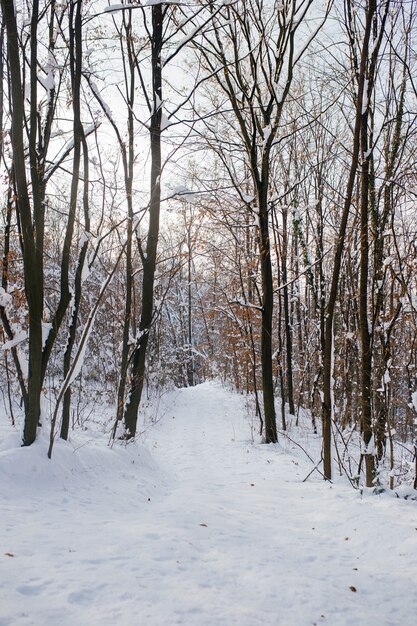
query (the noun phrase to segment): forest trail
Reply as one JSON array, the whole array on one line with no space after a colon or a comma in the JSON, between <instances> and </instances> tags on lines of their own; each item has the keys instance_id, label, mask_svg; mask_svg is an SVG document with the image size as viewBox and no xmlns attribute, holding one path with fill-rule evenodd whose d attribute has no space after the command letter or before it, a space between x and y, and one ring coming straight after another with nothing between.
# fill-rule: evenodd
<instances>
[{"instance_id":1,"label":"forest trail","mask_svg":"<svg viewBox=\"0 0 417 626\"><path fill-rule=\"evenodd\" d=\"M164 399L160 421L146 432L145 447L128 446L127 451L85 446L69 456L63 443L55 452L52 477L42 442L31 450L9 450L0 453L0 468L2 505L0 579L0 626L241 626L306 626L315 624L367 626L412 626L417 610L415 582L417 575L417 504L385 497L362 497L345 484L325 485L317 473L303 483L312 466L299 451L291 450L285 441L268 446L253 442L243 397L226 391L218 383L206 383L193 388L176 391ZM18 483L16 488L3 482L8 477ZM32 472L25 481L24 471Z\"/></svg>"}]
</instances>

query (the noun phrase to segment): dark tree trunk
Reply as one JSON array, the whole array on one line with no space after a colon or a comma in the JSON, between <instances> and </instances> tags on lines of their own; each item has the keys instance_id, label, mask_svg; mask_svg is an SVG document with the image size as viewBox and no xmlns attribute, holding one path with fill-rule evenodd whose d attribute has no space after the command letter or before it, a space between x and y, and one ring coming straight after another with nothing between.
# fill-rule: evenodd
<instances>
[{"instance_id":1,"label":"dark tree trunk","mask_svg":"<svg viewBox=\"0 0 417 626\"><path fill-rule=\"evenodd\" d=\"M332 409L333 329L334 315L337 297L340 273L347 225L359 160L360 146L360 133L366 68L368 60L369 44L372 26L373 14L370 9L366 15L366 21L361 53L358 81L358 92L352 150L351 164L341 219L333 264L333 269L331 282L326 309L323 360L323 389L322 412L323 462L324 478L331 480L331 431Z\"/></svg>"},{"instance_id":2,"label":"dark tree trunk","mask_svg":"<svg viewBox=\"0 0 417 626\"><path fill-rule=\"evenodd\" d=\"M368 143L368 112L367 108L361 117L361 156L362 160L361 169L360 218L360 274L359 297L359 325L361 349L360 366L361 418L361 427L364 446L364 453L366 473L366 486L372 488L375 470L374 455L369 449L373 437L371 398L371 372L372 368L371 335L369 328L368 309L369 242L368 238L369 218L369 168Z\"/></svg>"},{"instance_id":3,"label":"dark tree trunk","mask_svg":"<svg viewBox=\"0 0 417 626\"><path fill-rule=\"evenodd\" d=\"M191 227L191 223L187 227L187 247L188 251L187 262L187 303L188 307L187 316L188 353L187 372L187 376L188 386L194 386L195 382L195 366L193 342L193 333L192 288L192 248Z\"/></svg>"},{"instance_id":4,"label":"dark tree trunk","mask_svg":"<svg viewBox=\"0 0 417 626\"><path fill-rule=\"evenodd\" d=\"M37 234L34 230L28 184L26 173L23 132L24 118L24 98L20 70L21 66L16 18L14 11L14 3L5 0L1 0L4 24L6 28L8 57L11 80L12 138L15 183L17 195L16 206L21 226L22 238L25 286L29 315L29 345L27 399L23 438L23 445L31 445L35 439L40 417L40 401L42 385L42 346L43 274L43 251L37 248ZM37 15L38 2L33 3L33 15ZM35 41L37 23L32 19ZM36 96L36 88L32 88L31 99ZM33 46L31 56L33 61L35 42ZM35 175L32 167L31 174ZM33 142L29 148L32 150Z\"/></svg>"},{"instance_id":5,"label":"dark tree trunk","mask_svg":"<svg viewBox=\"0 0 417 626\"><path fill-rule=\"evenodd\" d=\"M288 280L287 266L288 260L288 253L287 208L283 207L282 211L283 225L282 248L282 256L281 260L282 270L283 294L284 321L285 329L286 363L287 393L289 408L289 414L295 415L293 385L292 354L293 350L292 329L290 318L289 293L287 282Z\"/></svg>"},{"instance_id":6,"label":"dark tree trunk","mask_svg":"<svg viewBox=\"0 0 417 626\"><path fill-rule=\"evenodd\" d=\"M73 135L74 147L70 204L74 212L77 202L81 153L81 144L83 144L84 168L84 195L83 199L85 216L85 230L89 231L88 196L88 162L87 143L85 139L80 114L80 94L82 63L82 22L81 18L82 0L77 0L76 5L72 4L70 10L70 61L73 109L74 116L73 125ZM72 305L71 317L66 348L64 354L63 369L64 381L70 369L72 352L75 342L82 289L82 275L89 242L85 241L80 250L76 272ZM62 417L60 437L66 440L68 437L70 421L71 386L67 386L63 400Z\"/></svg>"},{"instance_id":7,"label":"dark tree trunk","mask_svg":"<svg viewBox=\"0 0 417 626\"><path fill-rule=\"evenodd\" d=\"M259 184L258 200L259 204L259 237L261 264L262 292L262 320L261 343L262 385L263 394L265 438L265 443L275 443L277 439L276 417L274 399L274 393L272 359L272 327L273 305L274 299L272 269L270 250L268 206L267 197L268 177Z\"/></svg>"},{"instance_id":8,"label":"dark tree trunk","mask_svg":"<svg viewBox=\"0 0 417 626\"><path fill-rule=\"evenodd\" d=\"M128 214L126 244L125 276L126 284L125 307L123 321L122 352L121 358L120 373L117 401L116 423L113 432L113 438L116 434L117 425L123 418L123 414L127 381L130 346L130 332L132 320L133 290L134 284L132 264L133 229L133 195L134 145L134 123L133 110L135 94L135 80L134 55L132 35L132 20L131 11L127 11L127 16L123 15L126 43L129 74L125 68L126 97L128 104L128 146L127 150L120 136L119 141L122 157Z\"/></svg>"},{"instance_id":9,"label":"dark tree trunk","mask_svg":"<svg viewBox=\"0 0 417 626\"><path fill-rule=\"evenodd\" d=\"M127 437L134 437L136 433L138 413L144 382L146 362L146 354L153 317L154 284L159 227L161 193L160 189L161 163L161 131L162 99L162 70L161 55L163 40L163 18L164 6L160 4L152 6L152 66L153 108L151 118L150 139L151 161L151 175L149 221L149 227L145 254L142 252L143 272L142 295L142 307L139 328L139 335L132 355L131 380L130 390L126 404L124 415L125 428Z\"/></svg>"}]
</instances>

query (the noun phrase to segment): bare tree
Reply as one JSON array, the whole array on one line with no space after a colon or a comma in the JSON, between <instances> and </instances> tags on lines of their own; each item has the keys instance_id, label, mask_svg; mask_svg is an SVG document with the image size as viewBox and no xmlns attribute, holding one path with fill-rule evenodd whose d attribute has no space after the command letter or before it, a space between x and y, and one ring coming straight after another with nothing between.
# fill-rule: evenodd
<instances>
[{"instance_id":1,"label":"bare tree","mask_svg":"<svg viewBox=\"0 0 417 626\"><path fill-rule=\"evenodd\" d=\"M361 141L363 127L367 125L370 99L374 85L374 76L369 76L369 66L374 60L374 54L378 55L379 45L371 50L371 42L377 11L377 3L373 0L369 0L364 10L365 21L359 44L359 51L355 51L355 76L357 87L356 94L356 106L351 163L346 192L338 235L336 242L331 283L327 301L324 342L323 371L323 395L322 408L324 477L331 480L331 442L333 371L334 330L333 324L346 231L356 179L357 169L360 163ZM369 388L367 377L368 367L364 361L370 357L367 346L368 338L364 336L367 332L365 325L365 312L362 312L362 351L363 365L365 369L362 380L363 390ZM352 7L350 0L346 0L345 9L348 22ZM368 412L363 414L363 427L368 434ZM389 1L382 8L383 15L387 13ZM367 268L363 265L362 287ZM379 33L374 44L380 44ZM367 247L366 238L362 242L363 248ZM367 215L363 214L363 225L367 220Z\"/></svg>"},{"instance_id":2,"label":"bare tree","mask_svg":"<svg viewBox=\"0 0 417 626\"><path fill-rule=\"evenodd\" d=\"M216 79L227 100L230 111L222 110L222 115L227 116L231 124L237 124L246 154L246 161L257 206L258 235L262 285L262 332L261 349L262 383L266 442L275 442L277 438L274 396L272 350L273 334L273 315L274 295L270 237L271 181L271 159L280 142L279 134L286 131L281 127L282 116L286 100L290 91L295 66L304 53L316 32L303 39L303 45L296 47L296 40L311 4L311 0L266 3L261 0L251 0L247 2L234 2L226 6L217 17L213 18L212 32L208 34L199 49L204 58L207 69Z\"/></svg>"},{"instance_id":3,"label":"bare tree","mask_svg":"<svg viewBox=\"0 0 417 626\"><path fill-rule=\"evenodd\" d=\"M63 73L66 67L60 66L57 60L57 37L62 36L65 11L57 11L55 0L44 7L36 0L32 4L30 15L30 37L18 29L18 18L13 2L2 2L3 17L7 35L7 54L10 95L12 166L11 171L23 261L25 290L28 313L28 338L29 342L27 388L23 396L25 404L25 422L23 436L23 445L30 445L34 441L40 418L42 388L51 354L71 300L70 275L71 252L77 213L77 198L83 130L80 126L79 100L80 60L75 51L75 46L70 47L70 59L74 108L73 140L64 145L60 155L52 162L49 150L54 127ZM47 187L65 159L71 152L73 156L71 179L71 193L63 239L60 262L60 290L57 303L48 327L44 323L45 288L44 271L46 223L48 202ZM71 39L80 25L82 0L73 0L69 6ZM38 41L42 38L46 43L40 55ZM38 92L40 87L46 91L46 97L42 98ZM45 51L49 60L47 66L43 65ZM29 90L23 88L23 76ZM28 41L30 53L25 55ZM43 328L49 331L43 337Z\"/></svg>"}]
</instances>

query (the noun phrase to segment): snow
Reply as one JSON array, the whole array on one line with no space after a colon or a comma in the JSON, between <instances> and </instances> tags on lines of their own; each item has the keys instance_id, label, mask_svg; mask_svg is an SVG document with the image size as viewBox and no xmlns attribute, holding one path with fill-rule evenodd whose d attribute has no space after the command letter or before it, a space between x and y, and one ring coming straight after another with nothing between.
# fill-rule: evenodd
<instances>
[{"instance_id":1,"label":"snow","mask_svg":"<svg viewBox=\"0 0 417 626\"><path fill-rule=\"evenodd\" d=\"M272 131L272 129L271 125L269 125L263 128L263 149L264 151L266 146Z\"/></svg>"},{"instance_id":2,"label":"snow","mask_svg":"<svg viewBox=\"0 0 417 626\"><path fill-rule=\"evenodd\" d=\"M81 281L82 285L89 277L91 273L91 268L85 260L82 267Z\"/></svg>"},{"instance_id":3,"label":"snow","mask_svg":"<svg viewBox=\"0 0 417 626\"><path fill-rule=\"evenodd\" d=\"M10 349L18 345L27 339L28 336L26 331L22 330L20 330L20 331L16 333L14 337L10 340L5 342L2 346L3 351L9 350Z\"/></svg>"},{"instance_id":4,"label":"snow","mask_svg":"<svg viewBox=\"0 0 417 626\"><path fill-rule=\"evenodd\" d=\"M12 296L6 292L4 288L0 286L0 306L4 307L8 306L11 302L12 300Z\"/></svg>"},{"instance_id":5,"label":"snow","mask_svg":"<svg viewBox=\"0 0 417 626\"><path fill-rule=\"evenodd\" d=\"M181 3L176 0L146 0L146 2L144 2L143 6L155 6L161 4L175 4L180 5Z\"/></svg>"},{"instance_id":6,"label":"snow","mask_svg":"<svg viewBox=\"0 0 417 626\"><path fill-rule=\"evenodd\" d=\"M364 79L363 90L363 95L362 108L361 112L363 116L367 111L368 107L368 93L369 83L368 79Z\"/></svg>"},{"instance_id":7,"label":"snow","mask_svg":"<svg viewBox=\"0 0 417 626\"><path fill-rule=\"evenodd\" d=\"M413 406L415 411L417 412L417 391L415 391L411 394L412 402L412 406Z\"/></svg>"},{"instance_id":8,"label":"snow","mask_svg":"<svg viewBox=\"0 0 417 626\"><path fill-rule=\"evenodd\" d=\"M52 323L48 322L43 322L41 323L42 329L42 348L44 348L50 332L52 328Z\"/></svg>"},{"instance_id":9,"label":"snow","mask_svg":"<svg viewBox=\"0 0 417 626\"><path fill-rule=\"evenodd\" d=\"M85 325L70 369L64 382L63 381L62 389L66 390L74 381L81 372L84 362L90 336L93 328L96 315L98 310L98 306L102 296L111 280L113 274L110 274L103 282L101 286L99 295L94 305L90 310L87 321Z\"/></svg>"},{"instance_id":10,"label":"snow","mask_svg":"<svg viewBox=\"0 0 417 626\"><path fill-rule=\"evenodd\" d=\"M120 3L118 4L113 4L106 7L105 7L103 12L112 12L134 8L131 3L122 4Z\"/></svg>"},{"instance_id":11,"label":"snow","mask_svg":"<svg viewBox=\"0 0 417 626\"><path fill-rule=\"evenodd\" d=\"M53 73L51 68L49 67L47 70L47 74L45 78L43 78L41 74L38 74L38 79L41 84L48 93L55 88L55 83Z\"/></svg>"},{"instance_id":12,"label":"snow","mask_svg":"<svg viewBox=\"0 0 417 626\"><path fill-rule=\"evenodd\" d=\"M98 87L95 82L96 81L90 80L89 83L91 89L95 97L96 97L103 109L105 114L111 122L113 119L112 111L111 109L108 105L103 99L101 95L101 93ZM124 6L126 5L121 5Z\"/></svg>"},{"instance_id":13,"label":"snow","mask_svg":"<svg viewBox=\"0 0 417 626\"><path fill-rule=\"evenodd\" d=\"M179 185L172 189L172 197L177 196L179 196L185 199L189 202L192 203L196 201L197 199L196 193L191 190L185 186L183 185Z\"/></svg>"},{"instance_id":14,"label":"snow","mask_svg":"<svg viewBox=\"0 0 417 626\"><path fill-rule=\"evenodd\" d=\"M161 131L165 130L167 128L173 124L166 115L166 114L162 112L161 117Z\"/></svg>"},{"instance_id":15,"label":"snow","mask_svg":"<svg viewBox=\"0 0 417 626\"><path fill-rule=\"evenodd\" d=\"M151 111L151 115L153 115L155 112L159 111L162 106L162 101L159 95L155 92L154 94L152 107Z\"/></svg>"},{"instance_id":16,"label":"snow","mask_svg":"<svg viewBox=\"0 0 417 626\"><path fill-rule=\"evenodd\" d=\"M177 44L178 48L183 46L190 42L201 29L201 26L199 25L190 30L190 32L181 40L177 42Z\"/></svg>"},{"instance_id":17,"label":"snow","mask_svg":"<svg viewBox=\"0 0 417 626\"><path fill-rule=\"evenodd\" d=\"M243 202L248 203L249 203L253 202L256 198L256 196L252 194L253 195L246 194L240 191L240 195Z\"/></svg>"},{"instance_id":18,"label":"snow","mask_svg":"<svg viewBox=\"0 0 417 626\"><path fill-rule=\"evenodd\" d=\"M414 623L417 607L415 588L417 561L416 503L390 497L361 495L341 481L334 484L324 483L316 473L303 482L312 468L305 455L282 435L277 445L265 445L251 439L251 425L244 398L213 382L169 393L162 399L153 424L147 424L138 442L106 448L107 434L89 431L67 443L57 440L51 462L46 457L48 433L43 433L31 448L21 448L17 432L0 441L0 496L2 503L0 570L0 624L18 626L115 626L174 626L304 626L312 624L386 626ZM319 437L309 434L319 453Z\"/></svg>"}]
</instances>

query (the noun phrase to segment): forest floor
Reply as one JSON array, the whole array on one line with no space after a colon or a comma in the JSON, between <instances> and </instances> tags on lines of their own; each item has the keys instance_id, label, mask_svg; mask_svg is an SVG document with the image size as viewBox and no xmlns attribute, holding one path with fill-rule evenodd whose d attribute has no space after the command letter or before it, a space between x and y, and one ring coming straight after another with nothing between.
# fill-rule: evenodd
<instances>
[{"instance_id":1,"label":"forest floor","mask_svg":"<svg viewBox=\"0 0 417 626\"><path fill-rule=\"evenodd\" d=\"M47 443L46 433L30 448L20 448L18 433L10 433L0 444L0 626L300 626L325 624L329 626L414 626L417 613L417 502L385 495L361 495L342 479L333 484L325 483L316 471L303 483L313 466L301 450L282 437L277 445L263 445L252 433L244 398L222 388L219 383L206 383L193 388L175 391L164 397L157 420L136 443L108 448L104 436L76 435L70 443L57 442L51 462L46 457ZM309 443L319 451L319 438L311 434Z\"/></svg>"}]
</instances>

